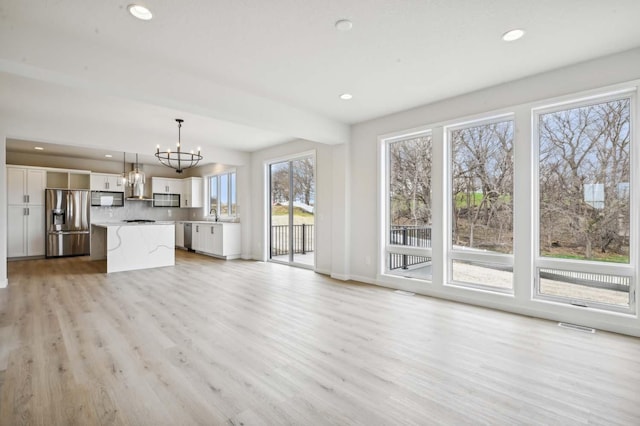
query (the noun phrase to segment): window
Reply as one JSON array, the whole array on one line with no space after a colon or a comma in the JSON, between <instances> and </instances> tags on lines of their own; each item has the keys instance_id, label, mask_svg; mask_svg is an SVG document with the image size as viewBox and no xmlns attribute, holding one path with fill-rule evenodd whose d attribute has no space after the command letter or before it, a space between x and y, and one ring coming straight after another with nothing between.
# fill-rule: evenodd
<instances>
[{"instance_id":1,"label":"window","mask_svg":"<svg viewBox=\"0 0 640 426\"><path fill-rule=\"evenodd\" d=\"M609 309L629 308L633 273L631 258L631 196L634 189L631 184L631 97L606 98L590 102L536 111L538 159L538 227L536 271L536 295L541 298Z\"/></svg>"},{"instance_id":2,"label":"window","mask_svg":"<svg viewBox=\"0 0 640 426\"><path fill-rule=\"evenodd\" d=\"M449 245L449 282L460 285L476 287L495 291L512 292L513 286L513 121L501 119L451 127L447 129L450 151L450 223L451 239Z\"/></svg>"},{"instance_id":3,"label":"window","mask_svg":"<svg viewBox=\"0 0 640 426\"><path fill-rule=\"evenodd\" d=\"M226 173L212 176L209 177L209 215L221 217L233 217L237 216L237 205L236 182L236 171Z\"/></svg>"},{"instance_id":4,"label":"window","mask_svg":"<svg viewBox=\"0 0 640 426\"><path fill-rule=\"evenodd\" d=\"M431 253L432 211L431 200L432 184L431 179L432 141L430 132L394 140L387 143L388 172L387 187L387 219L388 229L386 243L386 273L414 278L431 279Z\"/></svg>"}]
</instances>

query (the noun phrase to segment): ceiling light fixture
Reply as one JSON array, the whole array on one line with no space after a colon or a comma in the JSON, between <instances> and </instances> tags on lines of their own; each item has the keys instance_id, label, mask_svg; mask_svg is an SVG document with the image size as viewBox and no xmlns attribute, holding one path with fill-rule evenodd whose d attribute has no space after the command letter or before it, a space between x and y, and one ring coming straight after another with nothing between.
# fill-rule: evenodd
<instances>
[{"instance_id":1,"label":"ceiling light fixture","mask_svg":"<svg viewBox=\"0 0 640 426\"><path fill-rule=\"evenodd\" d=\"M353 95L349 93L344 93L339 96L341 100L351 100L353 97Z\"/></svg>"},{"instance_id":2,"label":"ceiling light fixture","mask_svg":"<svg viewBox=\"0 0 640 426\"><path fill-rule=\"evenodd\" d=\"M144 6L135 4L132 4L128 6L129 13L133 16L141 20L147 21L152 19L153 16L150 10Z\"/></svg>"},{"instance_id":3,"label":"ceiling light fixture","mask_svg":"<svg viewBox=\"0 0 640 426\"><path fill-rule=\"evenodd\" d=\"M172 151L168 149L165 151L160 151L160 147L158 144L155 155L163 165L176 169L176 173L182 173L183 170L188 168L195 167L203 157L198 146L198 153L190 152L183 152L181 148L181 128L184 121L183 119L174 119L178 124L178 134L177 151Z\"/></svg>"},{"instance_id":4,"label":"ceiling light fixture","mask_svg":"<svg viewBox=\"0 0 640 426\"><path fill-rule=\"evenodd\" d=\"M334 25L337 30L345 32L351 30L353 26L353 24L350 20L346 19L343 19L336 21Z\"/></svg>"},{"instance_id":5,"label":"ceiling light fixture","mask_svg":"<svg viewBox=\"0 0 640 426\"><path fill-rule=\"evenodd\" d=\"M33 148L36 150L44 150L44 148L39 146L37 146Z\"/></svg>"},{"instance_id":6,"label":"ceiling light fixture","mask_svg":"<svg viewBox=\"0 0 640 426\"><path fill-rule=\"evenodd\" d=\"M523 37L525 33L525 31L521 29L515 29L508 31L503 34L502 37L503 40L508 42L513 41L515 41Z\"/></svg>"},{"instance_id":7,"label":"ceiling light fixture","mask_svg":"<svg viewBox=\"0 0 640 426\"><path fill-rule=\"evenodd\" d=\"M110 154L105 154L105 157L108 158L112 158L112 155Z\"/></svg>"}]
</instances>

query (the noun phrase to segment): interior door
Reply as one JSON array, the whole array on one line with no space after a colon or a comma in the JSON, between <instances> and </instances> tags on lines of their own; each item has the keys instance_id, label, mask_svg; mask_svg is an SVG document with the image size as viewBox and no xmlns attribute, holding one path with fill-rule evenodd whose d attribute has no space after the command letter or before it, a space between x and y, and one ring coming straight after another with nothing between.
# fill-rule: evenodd
<instances>
[{"instance_id":1,"label":"interior door","mask_svg":"<svg viewBox=\"0 0 640 426\"><path fill-rule=\"evenodd\" d=\"M312 155L300 158L274 163L269 165L270 197L270 221L269 225L270 245L269 260L313 268L315 263L315 188L314 163Z\"/></svg>"}]
</instances>

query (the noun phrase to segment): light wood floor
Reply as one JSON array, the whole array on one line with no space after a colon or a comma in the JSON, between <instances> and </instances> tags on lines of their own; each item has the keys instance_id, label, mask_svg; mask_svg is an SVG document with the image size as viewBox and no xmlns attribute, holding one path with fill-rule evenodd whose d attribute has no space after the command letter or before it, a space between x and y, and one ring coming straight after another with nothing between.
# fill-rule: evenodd
<instances>
[{"instance_id":1,"label":"light wood floor","mask_svg":"<svg viewBox=\"0 0 640 426\"><path fill-rule=\"evenodd\" d=\"M274 264L242 261L223 261L179 251L175 267L106 275L98 272L100 264L81 258L9 262L9 288L0 291L0 425L84 425L103 424L154 425L353 424L370 425L393 424L555 424L640 425L640 339L603 332L589 334L561 328L555 323L418 296L406 296L383 288L335 281L307 270Z\"/></svg>"}]
</instances>

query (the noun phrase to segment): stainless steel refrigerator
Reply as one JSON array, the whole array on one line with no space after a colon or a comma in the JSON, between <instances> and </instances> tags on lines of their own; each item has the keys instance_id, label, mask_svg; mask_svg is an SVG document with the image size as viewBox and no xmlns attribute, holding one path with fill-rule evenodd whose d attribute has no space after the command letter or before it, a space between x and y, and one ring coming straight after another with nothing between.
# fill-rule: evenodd
<instances>
[{"instance_id":1,"label":"stainless steel refrigerator","mask_svg":"<svg viewBox=\"0 0 640 426\"><path fill-rule=\"evenodd\" d=\"M46 203L46 227L47 233L46 256L51 257L85 255L90 254L90 198L88 190L78 190L46 189L45 193Z\"/></svg>"}]
</instances>

